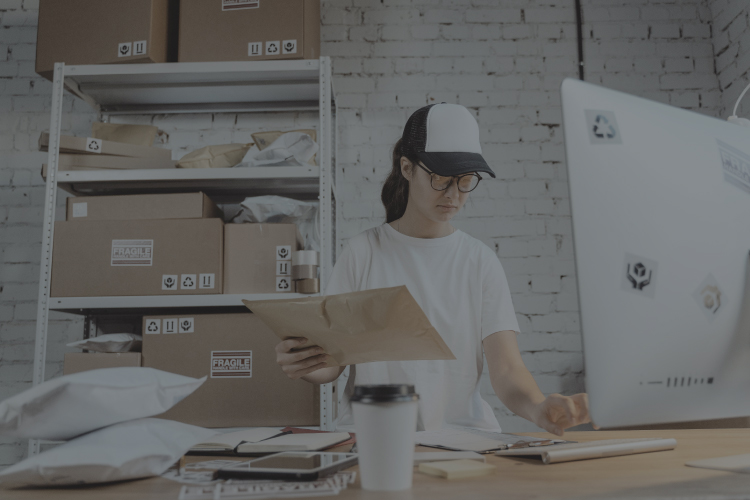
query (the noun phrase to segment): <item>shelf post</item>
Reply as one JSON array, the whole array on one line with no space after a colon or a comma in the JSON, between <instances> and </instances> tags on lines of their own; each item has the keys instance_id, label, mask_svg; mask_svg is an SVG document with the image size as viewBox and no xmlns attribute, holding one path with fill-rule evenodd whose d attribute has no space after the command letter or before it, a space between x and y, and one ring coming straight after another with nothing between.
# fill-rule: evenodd
<instances>
[{"instance_id":1,"label":"shelf post","mask_svg":"<svg viewBox=\"0 0 750 500\"><path fill-rule=\"evenodd\" d=\"M58 164L64 81L64 63L55 63L54 69L53 83L51 101L51 112L47 166L48 164L45 192L44 212L38 300L33 372L32 382L34 386L44 382L45 376L46 352L49 315L49 305L54 228L56 201ZM39 453L39 441L32 438L29 442L28 457Z\"/></svg>"}]
</instances>

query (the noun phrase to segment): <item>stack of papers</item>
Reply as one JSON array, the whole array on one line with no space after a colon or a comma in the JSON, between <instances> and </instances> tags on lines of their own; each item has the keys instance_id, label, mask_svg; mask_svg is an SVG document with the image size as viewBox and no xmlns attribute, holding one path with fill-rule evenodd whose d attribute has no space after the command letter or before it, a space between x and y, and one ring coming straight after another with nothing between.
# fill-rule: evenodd
<instances>
[{"instance_id":1,"label":"stack of papers","mask_svg":"<svg viewBox=\"0 0 750 500\"><path fill-rule=\"evenodd\" d=\"M447 427L436 430L416 432L416 444L425 446L457 451L471 451L479 453L487 453L497 450L507 449L512 445L521 443L534 442L565 443L565 440L552 440L522 436L487 430L464 427Z\"/></svg>"}]
</instances>

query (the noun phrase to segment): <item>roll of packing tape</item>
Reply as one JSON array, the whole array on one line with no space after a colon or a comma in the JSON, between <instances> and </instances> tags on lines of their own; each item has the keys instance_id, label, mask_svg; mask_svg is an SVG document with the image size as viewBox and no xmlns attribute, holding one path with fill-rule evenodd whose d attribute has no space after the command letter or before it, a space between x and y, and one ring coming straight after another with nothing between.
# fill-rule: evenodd
<instances>
[{"instance_id":1,"label":"roll of packing tape","mask_svg":"<svg viewBox=\"0 0 750 500\"><path fill-rule=\"evenodd\" d=\"M295 285L295 290L297 293L308 294L319 293L320 289L320 284L319 279L304 279L300 280L294 281Z\"/></svg>"},{"instance_id":2,"label":"roll of packing tape","mask_svg":"<svg viewBox=\"0 0 750 500\"><path fill-rule=\"evenodd\" d=\"M319 265L319 257L317 251L309 250L304 250L292 253L292 266L305 265L312 265L316 266Z\"/></svg>"},{"instance_id":3,"label":"roll of packing tape","mask_svg":"<svg viewBox=\"0 0 750 500\"><path fill-rule=\"evenodd\" d=\"M318 266L314 265L292 265L292 280L313 279L318 279Z\"/></svg>"}]
</instances>

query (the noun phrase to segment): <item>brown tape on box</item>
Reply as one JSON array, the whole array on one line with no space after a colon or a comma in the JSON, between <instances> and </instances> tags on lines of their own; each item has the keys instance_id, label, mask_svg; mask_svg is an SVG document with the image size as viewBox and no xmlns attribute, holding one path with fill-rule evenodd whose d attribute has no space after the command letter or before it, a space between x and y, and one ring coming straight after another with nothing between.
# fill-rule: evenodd
<instances>
[{"instance_id":1,"label":"brown tape on box","mask_svg":"<svg viewBox=\"0 0 750 500\"><path fill-rule=\"evenodd\" d=\"M319 279L303 279L301 280L294 281L295 285L295 289L296 293L309 294L320 293L320 284Z\"/></svg>"},{"instance_id":2,"label":"brown tape on box","mask_svg":"<svg viewBox=\"0 0 750 500\"><path fill-rule=\"evenodd\" d=\"M314 279L318 279L318 266L314 265L296 265L292 267L292 280Z\"/></svg>"}]
</instances>

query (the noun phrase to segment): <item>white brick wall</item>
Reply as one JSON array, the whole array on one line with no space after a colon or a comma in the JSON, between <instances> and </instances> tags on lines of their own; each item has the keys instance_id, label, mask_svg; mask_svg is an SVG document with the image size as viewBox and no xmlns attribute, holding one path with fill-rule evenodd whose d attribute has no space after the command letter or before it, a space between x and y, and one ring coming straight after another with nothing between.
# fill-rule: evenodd
<instances>
[{"instance_id":1,"label":"white brick wall","mask_svg":"<svg viewBox=\"0 0 750 500\"><path fill-rule=\"evenodd\" d=\"M750 82L750 77L748 73L750 69L750 11L746 2L735 0L708 0L712 17L713 46L715 58L715 70L719 80L721 94L721 118L730 116L739 95ZM750 96L746 95L737 112L740 117L750 118Z\"/></svg>"},{"instance_id":2,"label":"white brick wall","mask_svg":"<svg viewBox=\"0 0 750 500\"><path fill-rule=\"evenodd\" d=\"M339 180L344 238L382 222L385 213L379 201L380 186L389 168L389 152L410 113L428 103L444 101L462 103L478 118L484 154L499 176L481 183L455 224L495 249L508 275L522 333L518 339L525 361L544 393L583 391L582 363L568 196L562 139L559 86L565 76L577 76L574 1L526 0L323 0L322 54L332 56L341 121L339 159L344 178ZM37 2L30 0L0 0L0 399L30 387L43 194L39 169L46 156L34 151L39 133L48 127L50 83L35 76L33 69ZM584 0L586 80L718 117L723 104L714 70L714 51L719 35L709 22L724 23L730 42L740 47L741 31L727 13L741 0L712 0L710 11L705 0ZM210 142L240 142L256 130L316 126L316 115L305 113L131 117L127 120L154 124L167 131L175 157ZM76 316L52 314L47 376L60 375L64 342L81 336L82 324ZM96 116L81 102L66 96L62 130L75 135L87 135ZM485 375L481 389L507 431L537 430L533 424L511 414L496 398ZM0 465L16 462L23 454L23 444L0 439ZM730 74L724 69L740 62L716 51L720 79Z\"/></svg>"}]
</instances>

